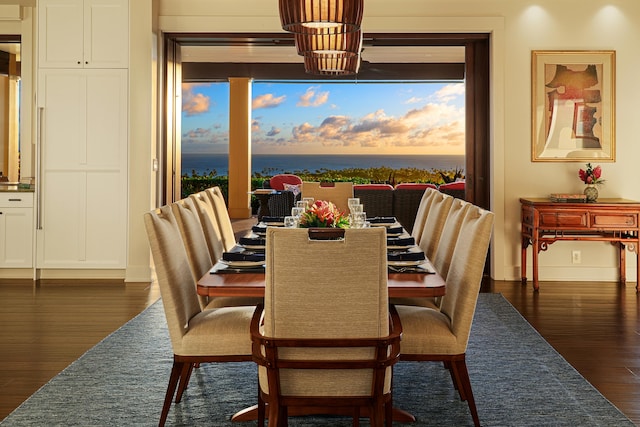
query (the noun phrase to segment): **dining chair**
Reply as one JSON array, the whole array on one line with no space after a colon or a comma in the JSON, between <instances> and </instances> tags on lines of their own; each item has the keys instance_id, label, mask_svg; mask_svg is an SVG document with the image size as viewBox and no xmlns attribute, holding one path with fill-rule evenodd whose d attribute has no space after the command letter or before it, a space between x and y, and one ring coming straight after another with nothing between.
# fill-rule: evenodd
<instances>
[{"instance_id":1,"label":"dining chair","mask_svg":"<svg viewBox=\"0 0 640 427\"><path fill-rule=\"evenodd\" d=\"M265 306L257 308L251 324L252 352L259 369L259 425L264 426L265 402L268 406L269 425L286 426L290 409L297 407L315 408L314 413L339 413L353 416L354 425L358 425L361 410L367 408L372 426L391 425L392 407L392 366L398 361L401 326L394 310L390 311L388 303L386 254L386 232L380 227L344 230L344 238L337 240L313 240L308 229L274 228L267 228Z\"/></svg>"},{"instance_id":2,"label":"dining chair","mask_svg":"<svg viewBox=\"0 0 640 427\"><path fill-rule=\"evenodd\" d=\"M263 184L263 188L271 188L279 192L270 196L268 200L269 211L271 216L280 217L291 215L291 210L301 198L300 188L303 181L299 176L292 174L276 174Z\"/></svg>"},{"instance_id":3,"label":"dining chair","mask_svg":"<svg viewBox=\"0 0 640 427\"><path fill-rule=\"evenodd\" d=\"M416 219L421 217L419 213L421 203L425 194L437 189L436 184L426 183L400 183L395 186L394 191L393 211L395 216L398 221L409 233L413 233L415 227L418 231L422 229L421 224L415 225ZM417 242L419 240L419 236L413 236L418 237ZM423 210L422 215L425 215Z\"/></svg>"},{"instance_id":4,"label":"dining chair","mask_svg":"<svg viewBox=\"0 0 640 427\"><path fill-rule=\"evenodd\" d=\"M418 206L413 224L410 230L408 230L417 243L420 241L424 227L424 224L432 202L435 196L439 193L436 188L430 187L425 187L424 192Z\"/></svg>"},{"instance_id":5,"label":"dining chair","mask_svg":"<svg viewBox=\"0 0 640 427\"><path fill-rule=\"evenodd\" d=\"M219 187L215 186L204 190L205 194L209 197L213 205L219 229L221 234L224 250L229 251L236 245L236 241L231 220L229 215L224 197Z\"/></svg>"},{"instance_id":6,"label":"dining chair","mask_svg":"<svg viewBox=\"0 0 640 427\"><path fill-rule=\"evenodd\" d=\"M174 394L178 404L187 387L194 365L207 362L231 362L251 360L251 341L249 331L250 323L255 307L247 306L202 310L198 298L186 250L182 240L178 224L169 204L144 214L144 222L150 246L173 351L173 364L159 422L160 427L165 424Z\"/></svg>"},{"instance_id":7,"label":"dining chair","mask_svg":"<svg viewBox=\"0 0 640 427\"><path fill-rule=\"evenodd\" d=\"M203 232L204 233L210 258L214 262L221 258L224 251L224 245L222 239L222 235L211 198L203 191L189 195L191 196L188 197L192 199L197 210Z\"/></svg>"},{"instance_id":8,"label":"dining chair","mask_svg":"<svg viewBox=\"0 0 640 427\"><path fill-rule=\"evenodd\" d=\"M475 426L480 425L466 362L466 351L493 226L494 214L475 206L471 206L464 217L452 257L451 265L447 277L446 294L442 299L439 309L418 306L400 305L396 306L403 326L403 338L401 344L401 361L441 361L449 371L453 382L462 400L466 400Z\"/></svg>"},{"instance_id":9,"label":"dining chair","mask_svg":"<svg viewBox=\"0 0 640 427\"><path fill-rule=\"evenodd\" d=\"M424 218L423 229L419 239L418 244L428 259L432 259L434 255L439 242L442 231L449 211L454 198L450 196L437 191L432 197L432 200Z\"/></svg>"},{"instance_id":10,"label":"dining chair","mask_svg":"<svg viewBox=\"0 0 640 427\"><path fill-rule=\"evenodd\" d=\"M323 200L332 202L339 210L345 214L349 214L348 199L354 197L353 183L349 182L309 182L305 181L302 185L302 198L310 197L316 200Z\"/></svg>"}]
</instances>

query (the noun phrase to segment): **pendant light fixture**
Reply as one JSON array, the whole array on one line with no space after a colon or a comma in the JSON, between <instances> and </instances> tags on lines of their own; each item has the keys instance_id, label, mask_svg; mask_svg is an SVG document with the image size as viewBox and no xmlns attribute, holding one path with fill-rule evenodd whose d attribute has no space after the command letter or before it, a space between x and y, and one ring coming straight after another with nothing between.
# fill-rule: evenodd
<instances>
[{"instance_id":1,"label":"pendant light fixture","mask_svg":"<svg viewBox=\"0 0 640 427\"><path fill-rule=\"evenodd\" d=\"M362 45L362 30L346 33L337 32L333 29L321 29L310 35L302 34L295 34L295 42L298 54L303 56L334 55L341 55L347 57L353 57L360 53Z\"/></svg>"},{"instance_id":2,"label":"pendant light fixture","mask_svg":"<svg viewBox=\"0 0 640 427\"><path fill-rule=\"evenodd\" d=\"M363 13L364 0L279 0L279 9L282 27L286 31L298 34L311 34L318 29L325 29L329 28L333 29L337 32L348 33L356 31L360 29Z\"/></svg>"},{"instance_id":3,"label":"pendant light fixture","mask_svg":"<svg viewBox=\"0 0 640 427\"><path fill-rule=\"evenodd\" d=\"M305 56L304 59L305 71L311 74L333 76L341 76L354 75L358 73L360 65L360 57L359 55L348 57L342 55L326 54L327 55Z\"/></svg>"}]
</instances>

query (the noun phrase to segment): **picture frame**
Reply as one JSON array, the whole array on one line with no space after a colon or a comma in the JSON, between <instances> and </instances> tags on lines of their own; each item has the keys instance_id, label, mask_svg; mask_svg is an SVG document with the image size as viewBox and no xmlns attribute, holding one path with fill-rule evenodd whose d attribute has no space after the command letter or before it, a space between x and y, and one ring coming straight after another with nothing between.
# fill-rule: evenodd
<instances>
[{"instance_id":1,"label":"picture frame","mask_svg":"<svg viewBox=\"0 0 640 427\"><path fill-rule=\"evenodd\" d=\"M531 59L532 73L531 79L532 113L532 161L537 162L543 161L580 162L596 160L600 162L615 161L615 50L577 51L557 51L533 50Z\"/></svg>"}]
</instances>

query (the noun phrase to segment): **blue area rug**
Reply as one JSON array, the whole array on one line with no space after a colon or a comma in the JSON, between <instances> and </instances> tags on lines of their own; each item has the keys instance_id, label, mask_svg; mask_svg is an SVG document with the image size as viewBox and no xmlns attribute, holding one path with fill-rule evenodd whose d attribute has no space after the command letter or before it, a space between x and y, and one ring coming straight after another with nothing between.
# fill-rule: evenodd
<instances>
[{"instance_id":1,"label":"blue area rug","mask_svg":"<svg viewBox=\"0 0 640 427\"><path fill-rule=\"evenodd\" d=\"M467 363L482 426L634 426L631 422L593 387L550 346L500 294L480 294L467 354ZM162 304L156 303L98 344L39 390L0 423L4 427L17 426L157 426L172 362L172 354ZM257 371L253 363L205 364L195 371L182 402L171 406L167 425L186 426L255 426L256 422L230 423L230 417L239 410L256 403L257 389ZM417 421L411 426L472 426L467 404L459 400L447 371L438 363L399 362L394 371L394 405L415 414ZM351 419L336 417L297 417L290 420L290 426L351 426Z\"/></svg>"}]
</instances>

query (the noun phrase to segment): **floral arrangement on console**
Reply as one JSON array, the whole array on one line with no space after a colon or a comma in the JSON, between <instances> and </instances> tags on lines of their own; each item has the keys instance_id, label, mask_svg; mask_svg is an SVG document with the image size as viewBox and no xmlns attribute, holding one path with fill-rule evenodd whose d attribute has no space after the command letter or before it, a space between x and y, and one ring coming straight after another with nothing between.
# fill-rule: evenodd
<instances>
[{"instance_id":1,"label":"floral arrangement on console","mask_svg":"<svg viewBox=\"0 0 640 427\"><path fill-rule=\"evenodd\" d=\"M349 221L347 216L346 216L331 202L320 200L316 200L312 205L305 210L300 217L299 226L303 228L319 227L326 228L349 228Z\"/></svg>"},{"instance_id":2,"label":"floral arrangement on console","mask_svg":"<svg viewBox=\"0 0 640 427\"><path fill-rule=\"evenodd\" d=\"M602 171L599 165L594 168L590 163L586 163L586 169L580 169L578 174L580 178L584 183L588 185L602 184L606 181L601 178Z\"/></svg>"},{"instance_id":3,"label":"floral arrangement on console","mask_svg":"<svg viewBox=\"0 0 640 427\"><path fill-rule=\"evenodd\" d=\"M586 197L587 202L595 202L599 195L596 185L604 184L605 180L601 178L602 171L599 165L594 168L590 163L586 163L586 169L580 169L578 174L580 178L587 186L583 192Z\"/></svg>"}]
</instances>

